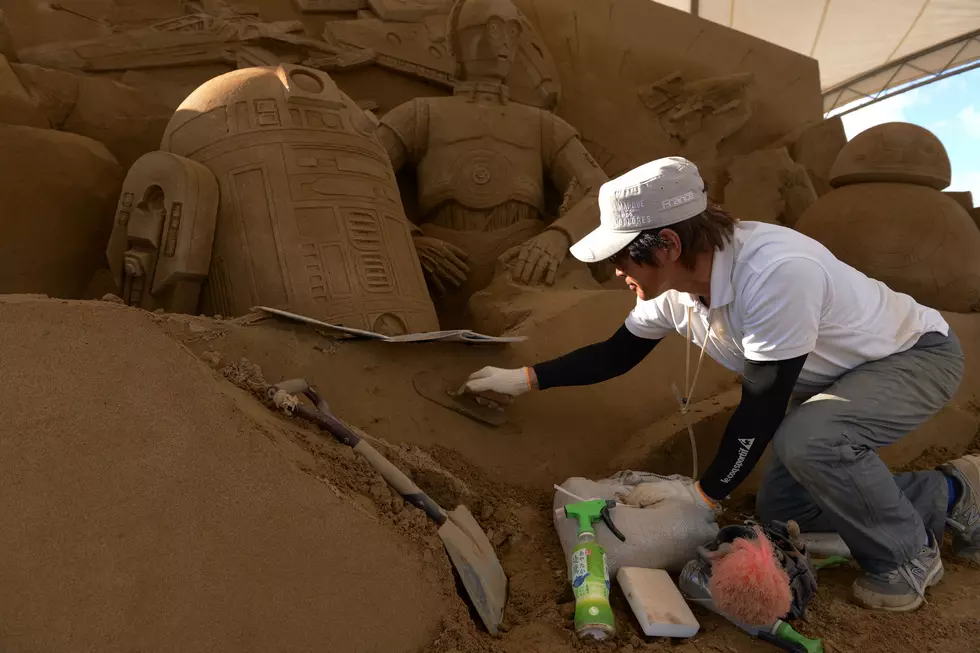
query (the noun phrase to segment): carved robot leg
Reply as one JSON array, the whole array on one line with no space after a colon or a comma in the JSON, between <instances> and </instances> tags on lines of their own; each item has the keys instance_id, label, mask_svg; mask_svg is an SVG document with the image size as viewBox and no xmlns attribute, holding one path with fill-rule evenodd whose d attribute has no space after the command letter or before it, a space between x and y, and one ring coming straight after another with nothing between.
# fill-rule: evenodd
<instances>
[{"instance_id":1,"label":"carved robot leg","mask_svg":"<svg viewBox=\"0 0 980 653\"><path fill-rule=\"evenodd\" d=\"M107 249L107 257L114 280L126 304L150 310L163 309L169 312L196 313L202 284L207 277L212 250L219 198L219 188L213 174L201 164L171 153L158 151L145 154L132 165L124 182L115 221Z\"/></svg>"}]
</instances>

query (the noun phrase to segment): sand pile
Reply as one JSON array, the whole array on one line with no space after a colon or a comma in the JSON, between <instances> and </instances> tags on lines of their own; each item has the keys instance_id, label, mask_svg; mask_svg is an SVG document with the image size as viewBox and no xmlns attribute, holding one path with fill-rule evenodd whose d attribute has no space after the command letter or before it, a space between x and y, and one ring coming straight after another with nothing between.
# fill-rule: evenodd
<instances>
[{"instance_id":1,"label":"sand pile","mask_svg":"<svg viewBox=\"0 0 980 653\"><path fill-rule=\"evenodd\" d=\"M418 546L345 490L362 471L355 464L317 478L289 435L291 426L268 412L163 333L148 313L100 302L82 303L6 298L0 306L0 392L5 399L0 430L0 649L62 651L100 650L221 651L264 650L415 651L432 641L441 630L442 613L456 601L448 565L438 549Z\"/></svg>"}]
</instances>

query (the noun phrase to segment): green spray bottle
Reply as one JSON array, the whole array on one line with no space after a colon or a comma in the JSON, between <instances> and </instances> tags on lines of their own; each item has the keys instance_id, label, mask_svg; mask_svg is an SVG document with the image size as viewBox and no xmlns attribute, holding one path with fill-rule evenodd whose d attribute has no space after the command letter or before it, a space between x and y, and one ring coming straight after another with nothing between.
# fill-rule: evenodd
<instances>
[{"instance_id":1,"label":"green spray bottle","mask_svg":"<svg viewBox=\"0 0 980 653\"><path fill-rule=\"evenodd\" d=\"M580 638L590 637L599 640L615 634L615 619L609 601L610 581L604 548L597 542L593 525L601 519L618 539L625 542L625 537L613 524L609 511L618 504L613 500L594 499L566 505L564 509L566 517L578 520L578 540L572 554L571 582L576 600L574 620L576 632Z\"/></svg>"}]
</instances>

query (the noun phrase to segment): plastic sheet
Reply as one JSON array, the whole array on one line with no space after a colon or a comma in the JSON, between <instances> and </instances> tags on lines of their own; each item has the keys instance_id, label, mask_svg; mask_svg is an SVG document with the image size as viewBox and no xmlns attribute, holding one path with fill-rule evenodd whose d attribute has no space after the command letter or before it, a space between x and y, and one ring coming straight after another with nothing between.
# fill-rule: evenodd
<instances>
[{"instance_id":1,"label":"plastic sheet","mask_svg":"<svg viewBox=\"0 0 980 653\"><path fill-rule=\"evenodd\" d=\"M688 561L695 557L697 548L714 539L719 530L712 513L683 500L668 500L654 507L637 508L620 505L611 510L612 521L626 538L625 543L616 538L601 521L595 524L596 540L606 551L609 576L614 577L621 566L660 569L678 573ZM583 499L617 499L617 494L628 494L636 484L678 478L625 470L607 479L596 481L578 477L570 478L560 485L564 490ZM571 553L577 541L577 521L566 517L561 508L578 500L556 489L554 500L554 515L555 525L566 559L566 565L570 572Z\"/></svg>"}]
</instances>

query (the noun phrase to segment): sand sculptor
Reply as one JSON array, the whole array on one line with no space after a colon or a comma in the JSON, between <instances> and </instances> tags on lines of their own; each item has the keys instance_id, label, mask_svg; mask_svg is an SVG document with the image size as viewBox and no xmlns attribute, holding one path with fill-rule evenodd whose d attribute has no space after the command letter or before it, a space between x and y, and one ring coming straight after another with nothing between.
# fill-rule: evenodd
<instances>
[{"instance_id":1,"label":"sand sculptor","mask_svg":"<svg viewBox=\"0 0 980 653\"><path fill-rule=\"evenodd\" d=\"M642 508L677 499L713 511L745 480L771 441L772 454L754 508L762 522L796 522L802 530L838 531L864 572L853 584L853 597L866 608L910 612L923 604L925 592L944 576L939 544L948 525L953 531L954 553L968 560L980 561L980 457L964 456L933 470L893 475L875 451L901 439L949 403L964 375L964 355L957 336L939 312L841 262L816 241L786 227L736 219L708 202L703 180L694 164L678 156L648 162L602 185L599 195L601 226L570 249L583 262L611 261L639 301L612 337L529 367L510 369L486 367L473 373L463 388L471 393L496 392L513 398L532 390L597 384L625 374L649 354L671 331L681 334L721 365L742 375L742 394L711 463L697 481L682 477L636 485L624 502ZM694 394L698 370L685 381L686 397ZM697 201L674 203L690 192Z\"/></svg>"}]
</instances>

